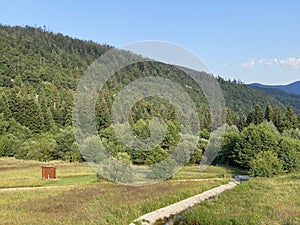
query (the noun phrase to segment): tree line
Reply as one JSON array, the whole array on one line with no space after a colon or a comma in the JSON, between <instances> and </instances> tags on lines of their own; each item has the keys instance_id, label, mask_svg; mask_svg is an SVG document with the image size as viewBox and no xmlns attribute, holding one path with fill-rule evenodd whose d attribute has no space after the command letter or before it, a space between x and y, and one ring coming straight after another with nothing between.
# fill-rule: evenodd
<instances>
[{"instance_id":1,"label":"tree line","mask_svg":"<svg viewBox=\"0 0 300 225\"><path fill-rule=\"evenodd\" d=\"M48 31L44 28L22 27L12 27L0 25L0 156L12 156L24 159L34 159L44 161L53 160L80 161L84 160L75 141L72 128L72 111L74 94L79 80L82 74L92 62L111 48L107 45L100 45L90 41L84 41ZM270 158L266 162L274 162L279 168L277 172L297 170L299 151L298 140L299 142L300 116L296 115L291 106L284 106L274 99L259 90L255 90L236 80L231 81L218 77L218 82L223 92L227 107L226 111L228 127L220 153L214 163L236 166L255 172L253 168L263 165L261 161L265 158ZM195 103L200 122L199 141L198 146L190 157L189 163L199 163L207 145L212 125L212 120L208 103L202 91L194 81L182 71L173 66L155 62L145 62L131 65L117 72L105 85L99 94L96 106L96 123L100 137L112 156L124 158L134 164L145 164L150 165L164 159L170 155L179 142L181 131L181 127L175 108L167 101L158 97L146 98L136 103L133 107L129 119L132 130L137 137L144 139L149 138L149 123L153 117L161 117L167 125L167 132L163 141L153 150L144 152L134 151L121 144L114 134L114 126L111 122L110 111L116 96L127 84L142 77L153 76L163 77L175 82L181 86ZM211 76L203 72L202 76ZM87 140L87 147L92 140ZM258 144L252 146L251 141ZM294 164L287 161L295 160Z\"/></svg>"},{"instance_id":2,"label":"tree line","mask_svg":"<svg viewBox=\"0 0 300 225\"><path fill-rule=\"evenodd\" d=\"M271 176L283 173L287 173L299 171L300 167L300 116L295 114L291 106L287 106L283 112L277 107L273 110L271 106L267 104L264 112L259 104L251 111L250 111L246 120L246 126L239 129L236 124L228 125L228 128L225 134L223 145L214 163L219 164L223 164L242 168L249 172L255 176Z\"/></svg>"}]
</instances>

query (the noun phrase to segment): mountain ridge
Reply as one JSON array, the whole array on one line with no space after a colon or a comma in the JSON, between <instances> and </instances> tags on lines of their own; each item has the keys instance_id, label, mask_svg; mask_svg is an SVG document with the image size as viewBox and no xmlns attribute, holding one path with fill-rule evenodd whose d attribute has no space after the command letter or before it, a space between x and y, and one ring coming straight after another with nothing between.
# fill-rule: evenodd
<instances>
[{"instance_id":1,"label":"mountain ridge","mask_svg":"<svg viewBox=\"0 0 300 225\"><path fill-rule=\"evenodd\" d=\"M266 85L259 83L252 83L248 84L248 86L261 88L265 88L278 89L283 91L286 92L294 94L300 95L300 81L296 81L286 85Z\"/></svg>"},{"instance_id":2,"label":"mountain ridge","mask_svg":"<svg viewBox=\"0 0 300 225\"><path fill-rule=\"evenodd\" d=\"M266 88L254 86L250 88L262 91L263 92L270 96L271 96L281 103L286 106L289 105L291 105L296 113L300 113L300 95L287 92L284 91L280 89L272 88Z\"/></svg>"}]
</instances>

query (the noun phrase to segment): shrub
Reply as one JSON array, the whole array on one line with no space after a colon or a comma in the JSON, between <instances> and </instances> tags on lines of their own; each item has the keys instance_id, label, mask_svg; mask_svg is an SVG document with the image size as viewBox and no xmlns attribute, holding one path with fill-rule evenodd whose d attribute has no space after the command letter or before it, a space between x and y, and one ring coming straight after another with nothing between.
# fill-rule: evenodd
<instances>
[{"instance_id":1,"label":"shrub","mask_svg":"<svg viewBox=\"0 0 300 225\"><path fill-rule=\"evenodd\" d=\"M279 143L279 149L280 147L278 154L279 158L283 161L283 167L284 171L289 173L292 172L299 170L300 164L300 151L299 153L300 145L300 141L298 140L284 137L284 138L281 139Z\"/></svg>"},{"instance_id":2,"label":"shrub","mask_svg":"<svg viewBox=\"0 0 300 225\"><path fill-rule=\"evenodd\" d=\"M270 177L274 175L280 174L283 170L283 164L281 160L277 157L276 153L275 153L271 151L262 151L257 154L254 158L250 160L250 174L253 176Z\"/></svg>"}]
</instances>

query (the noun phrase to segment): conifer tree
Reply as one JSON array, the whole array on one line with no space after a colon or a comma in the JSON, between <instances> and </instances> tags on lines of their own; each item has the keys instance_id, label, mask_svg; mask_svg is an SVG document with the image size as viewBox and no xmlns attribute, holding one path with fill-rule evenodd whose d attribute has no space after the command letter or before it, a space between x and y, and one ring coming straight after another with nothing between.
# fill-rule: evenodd
<instances>
[{"instance_id":1,"label":"conifer tree","mask_svg":"<svg viewBox=\"0 0 300 225\"><path fill-rule=\"evenodd\" d=\"M295 128L296 128L297 122L297 118L295 114L291 105L288 105L286 108L285 113L284 111L283 124L283 128L287 130L289 130Z\"/></svg>"},{"instance_id":2,"label":"conifer tree","mask_svg":"<svg viewBox=\"0 0 300 225\"><path fill-rule=\"evenodd\" d=\"M272 106L268 103L267 102L265 113L265 118L268 122L272 121L273 117L273 111Z\"/></svg>"}]
</instances>

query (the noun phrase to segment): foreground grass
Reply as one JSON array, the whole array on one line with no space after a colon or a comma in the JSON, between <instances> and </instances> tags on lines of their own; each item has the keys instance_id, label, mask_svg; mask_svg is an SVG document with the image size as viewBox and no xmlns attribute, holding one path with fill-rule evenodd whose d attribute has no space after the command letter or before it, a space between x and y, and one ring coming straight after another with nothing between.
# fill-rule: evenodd
<instances>
[{"instance_id":1,"label":"foreground grass","mask_svg":"<svg viewBox=\"0 0 300 225\"><path fill-rule=\"evenodd\" d=\"M26 161L9 158L0 158L0 187L59 186L52 189L27 190L8 192L0 192L0 224L98 224L102 225L111 224L126 225L135 219L146 213L179 201L228 182L232 176L243 172L232 168L216 167L212 166L201 172L198 166L188 166L181 169L171 180L148 186L136 187L96 182L96 174L86 163L74 163L56 162L43 163L35 161ZM225 192L213 201L205 202L199 206L184 213L183 218L184 224L226 224L281 224L285 225L300 224L300 174L293 174L285 176L265 179L259 178L252 178L250 182L243 183L231 191ZM57 179L53 180L41 179L41 166L57 166ZM224 178L219 180L198 180L196 179Z\"/></svg>"},{"instance_id":2,"label":"foreground grass","mask_svg":"<svg viewBox=\"0 0 300 225\"><path fill-rule=\"evenodd\" d=\"M0 192L0 212L1 224L99 224L104 225L109 224L128 225L130 222L144 214L184 199L228 182L222 181L209 181L201 182L197 181L183 182L165 181L154 185L137 187L120 185L109 183L102 183L79 186L75 188L67 187L39 190L31 190L11 192Z\"/></svg>"},{"instance_id":3,"label":"foreground grass","mask_svg":"<svg viewBox=\"0 0 300 225\"><path fill-rule=\"evenodd\" d=\"M180 181L177 179L190 179L220 177L225 177L230 176L232 170L213 167L210 168L199 177L199 166L191 166L183 168L178 174L175 180L171 180L148 186L134 187L102 182L95 182L96 176L95 172L85 163L74 163L56 162L43 163L35 161L30 161L18 160L11 158L0 158L0 187L60 186L50 189L23 190L4 192L0 192L0 216L1 220L0 224L98 224L103 225L110 224L117 225L127 224L144 214L192 196L220 185L228 182L229 179L218 180L188 181ZM41 166L57 166L57 179L53 180L41 179Z\"/></svg>"},{"instance_id":4,"label":"foreground grass","mask_svg":"<svg viewBox=\"0 0 300 225\"><path fill-rule=\"evenodd\" d=\"M277 224L287 225L300 224L300 174L294 174L273 178L252 178L250 182L243 183L234 189L223 193L213 201L207 201L196 207L183 213L183 224L190 225L220 225L218 224L231 225L245 224L249 225L268 224L272 225Z\"/></svg>"}]
</instances>

